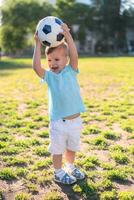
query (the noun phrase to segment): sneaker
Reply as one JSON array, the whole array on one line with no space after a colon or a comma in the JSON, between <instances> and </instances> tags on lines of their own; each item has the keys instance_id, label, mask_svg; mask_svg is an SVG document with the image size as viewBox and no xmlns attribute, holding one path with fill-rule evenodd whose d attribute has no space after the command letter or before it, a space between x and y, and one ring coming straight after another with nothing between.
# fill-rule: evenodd
<instances>
[{"instance_id":1,"label":"sneaker","mask_svg":"<svg viewBox=\"0 0 134 200\"><path fill-rule=\"evenodd\" d=\"M69 174L65 172L63 176L61 177L55 174L54 175L54 181L60 183L68 185L70 185L76 182L78 180L76 178L71 175L69 175Z\"/></svg>"},{"instance_id":2,"label":"sneaker","mask_svg":"<svg viewBox=\"0 0 134 200\"><path fill-rule=\"evenodd\" d=\"M85 178L85 174L79 170L79 169L75 167L70 174L71 175L75 177L75 178L79 180L83 180Z\"/></svg>"}]
</instances>

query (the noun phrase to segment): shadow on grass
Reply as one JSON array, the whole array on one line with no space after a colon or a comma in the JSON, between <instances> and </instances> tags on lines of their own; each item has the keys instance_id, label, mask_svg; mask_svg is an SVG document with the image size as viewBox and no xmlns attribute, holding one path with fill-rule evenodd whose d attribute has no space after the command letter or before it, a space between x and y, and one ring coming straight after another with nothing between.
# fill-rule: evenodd
<instances>
[{"instance_id":1,"label":"shadow on grass","mask_svg":"<svg viewBox=\"0 0 134 200\"><path fill-rule=\"evenodd\" d=\"M31 64L29 63L30 64L25 63L20 60L21 61L17 60L19 61L14 60L10 60L6 61L8 60L2 60L4 61L0 61L0 76L7 76L11 75L14 70L29 68L31 68Z\"/></svg>"},{"instance_id":2,"label":"shadow on grass","mask_svg":"<svg viewBox=\"0 0 134 200\"><path fill-rule=\"evenodd\" d=\"M31 64L27 64L23 62L20 60L20 63L18 59L17 63L16 60L12 60L6 61L8 60L2 60L4 61L0 61L0 70L15 69L17 69L21 67L22 68L30 68L31 66Z\"/></svg>"},{"instance_id":3,"label":"shadow on grass","mask_svg":"<svg viewBox=\"0 0 134 200\"><path fill-rule=\"evenodd\" d=\"M89 199L92 200L99 200L99 196L97 190L90 185L90 181L86 182L88 181L85 179L83 180L76 181L78 182L76 183L74 184L70 186L71 185L65 185L58 183L58 185L61 189L64 194L66 194L69 200L80 200L81 198L85 200ZM73 190L73 186L74 188L76 184L77 184L77 185L80 189L82 191L77 192Z\"/></svg>"},{"instance_id":4,"label":"shadow on grass","mask_svg":"<svg viewBox=\"0 0 134 200\"><path fill-rule=\"evenodd\" d=\"M134 181L130 180L123 180L125 181L121 180L115 180L117 179L114 180L113 178L113 181L121 185L125 185L123 186L127 185L128 186L132 186L134 183Z\"/></svg>"}]
</instances>

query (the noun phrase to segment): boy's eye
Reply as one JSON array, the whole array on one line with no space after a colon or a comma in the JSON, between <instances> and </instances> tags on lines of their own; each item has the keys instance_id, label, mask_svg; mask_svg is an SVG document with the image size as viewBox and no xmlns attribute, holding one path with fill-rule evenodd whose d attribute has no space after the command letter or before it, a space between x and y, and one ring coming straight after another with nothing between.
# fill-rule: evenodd
<instances>
[{"instance_id":1,"label":"boy's eye","mask_svg":"<svg viewBox=\"0 0 134 200\"><path fill-rule=\"evenodd\" d=\"M52 61L50 60L49 58L48 62Z\"/></svg>"},{"instance_id":2,"label":"boy's eye","mask_svg":"<svg viewBox=\"0 0 134 200\"><path fill-rule=\"evenodd\" d=\"M59 61L59 59L54 59L57 61Z\"/></svg>"}]
</instances>

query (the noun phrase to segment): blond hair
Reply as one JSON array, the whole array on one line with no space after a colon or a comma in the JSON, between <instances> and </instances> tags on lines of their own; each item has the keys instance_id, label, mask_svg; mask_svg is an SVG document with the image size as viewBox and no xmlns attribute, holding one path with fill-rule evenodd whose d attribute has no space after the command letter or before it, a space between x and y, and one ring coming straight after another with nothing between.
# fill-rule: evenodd
<instances>
[{"instance_id":1,"label":"blond hair","mask_svg":"<svg viewBox=\"0 0 134 200\"><path fill-rule=\"evenodd\" d=\"M49 55L50 54L57 49L64 49L65 53L66 51L66 56L70 55L69 54L68 50L68 46L67 43L63 42L65 43L61 43L59 46L55 47L51 47L47 46L45 50L45 55Z\"/></svg>"}]
</instances>

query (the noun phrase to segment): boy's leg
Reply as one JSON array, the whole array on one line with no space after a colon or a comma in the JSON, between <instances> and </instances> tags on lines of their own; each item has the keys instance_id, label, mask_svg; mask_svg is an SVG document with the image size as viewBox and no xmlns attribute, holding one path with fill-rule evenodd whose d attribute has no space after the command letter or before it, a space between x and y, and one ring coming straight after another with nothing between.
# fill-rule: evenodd
<instances>
[{"instance_id":1,"label":"boy's leg","mask_svg":"<svg viewBox=\"0 0 134 200\"><path fill-rule=\"evenodd\" d=\"M74 176L75 178L80 180L84 179L85 176L83 172L82 172L77 168L75 167L73 163L74 163L75 157L75 153L80 150L80 134L82 129L82 125L81 118L77 118L70 121L70 124L68 132L67 151L66 149L65 156L66 162L65 169L69 174ZM70 128L71 126L71 130Z\"/></svg>"},{"instance_id":2,"label":"boy's leg","mask_svg":"<svg viewBox=\"0 0 134 200\"><path fill-rule=\"evenodd\" d=\"M63 132L63 125L61 120L57 121L52 121L50 124L50 142L51 140L49 147L49 151L52 155L52 158L54 170L54 180L59 183L68 184L68 185L73 183L76 182L76 178L66 173L62 168L62 155L66 147L66 136Z\"/></svg>"},{"instance_id":3,"label":"boy's leg","mask_svg":"<svg viewBox=\"0 0 134 200\"><path fill-rule=\"evenodd\" d=\"M67 149L65 153L65 161L66 159L65 171L66 171L71 175L75 177L77 179L81 180L85 178L85 174L79 170L79 169L75 167L73 163L74 163L75 157L75 152Z\"/></svg>"},{"instance_id":4,"label":"boy's leg","mask_svg":"<svg viewBox=\"0 0 134 200\"><path fill-rule=\"evenodd\" d=\"M53 163L54 171L55 176L62 177L65 173L65 172L62 168L62 154L54 154L53 156L52 154L52 159Z\"/></svg>"},{"instance_id":5,"label":"boy's leg","mask_svg":"<svg viewBox=\"0 0 134 200\"><path fill-rule=\"evenodd\" d=\"M58 154L60 155L56 154L52 156L54 169L61 169L62 167L62 154Z\"/></svg>"},{"instance_id":6,"label":"boy's leg","mask_svg":"<svg viewBox=\"0 0 134 200\"><path fill-rule=\"evenodd\" d=\"M67 151L66 149L64 156L65 154L65 159L67 163L73 164L75 159L75 152L67 149Z\"/></svg>"},{"instance_id":7,"label":"boy's leg","mask_svg":"<svg viewBox=\"0 0 134 200\"><path fill-rule=\"evenodd\" d=\"M60 155L56 155L56 154L52 156L53 160L54 172L54 180L57 182L69 185L74 183L76 182L76 178L72 176L71 176L65 172L62 168L62 157L61 153Z\"/></svg>"},{"instance_id":8,"label":"boy's leg","mask_svg":"<svg viewBox=\"0 0 134 200\"><path fill-rule=\"evenodd\" d=\"M66 167L67 169L71 169L71 171L74 170L75 166L74 165L75 156L75 152L68 149L67 148L64 154L65 155Z\"/></svg>"}]
</instances>

